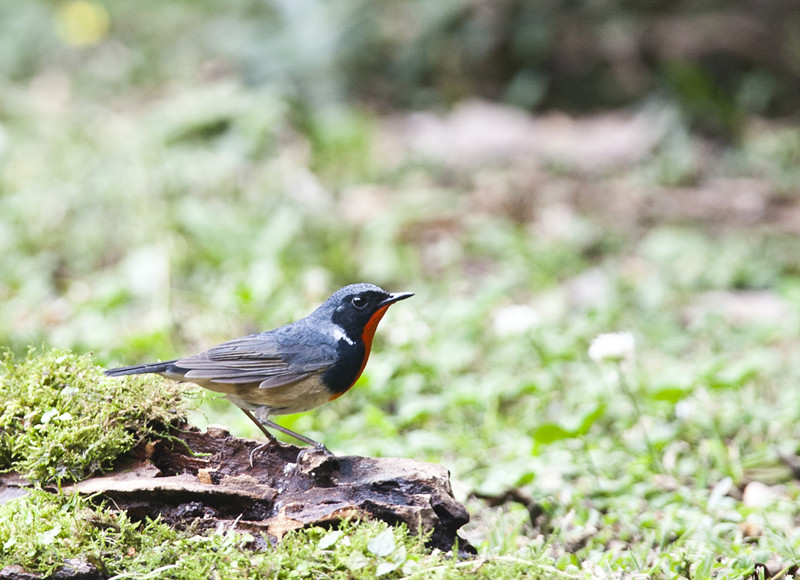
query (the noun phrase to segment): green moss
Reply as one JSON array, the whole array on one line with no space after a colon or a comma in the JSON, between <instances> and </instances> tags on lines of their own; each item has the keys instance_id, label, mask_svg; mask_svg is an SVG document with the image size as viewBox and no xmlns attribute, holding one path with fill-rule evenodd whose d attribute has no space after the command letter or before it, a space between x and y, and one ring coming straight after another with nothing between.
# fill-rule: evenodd
<instances>
[{"instance_id":1,"label":"green moss","mask_svg":"<svg viewBox=\"0 0 800 580\"><path fill-rule=\"evenodd\" d=\"M183 421L185 409L180 396L181 390L171 382L153 376L116 379L106 377L91 355L79 356L68 351L55 349L43 353L31 348L24 361L16 362L8 352L0 363L0 399L3 403L0 413L0 470L17 471L35 482L44 483L62 480L79 480L91 474L110 468L118 456L127 452L144 436L166 436L169 426Z\"/></svg>"},{"instance_id":2,"label":"green moss","mask_svg":"<svg viewBox=\"0 0 800 580\"><path fill-rule=\"evenodd\" d=\"M0 506L0 567L18 563L31 572L50 574L63 566L66 559L82 559L99 567L107 574L149 572L165 566L198 572L197 576L187 575L183 577L203 577L199 572L208 568L206 552L221 560L230 559L232 554L242 560L244 556L227 536L211 536L205 548L198 548L205 540L188 532L179 532L158 521L134 522L123 512L115 512L104 506L93 506L89 499L76 494L53 495L40 490L34 490L29 494ZM197 553L199 557L184 559L184 555Z\"/></svg>"},{"instance_id":3,"label":"green moss","mask_svg":"<svg viewBox=\"0 0 800 580\"><path fill-rule=\"evenodd\" d=\"M425 548L424 537L409 533L404 527L393 528L382 522L344 522L336 529L309 528L288 534L280 544L263 551L248 550L254 539L249 533L176 531L160 521L146 520L138 523L106 506L94 506L90 499L74 494L55 495L35 489L30 494L0 505L0 568L16 563L35 573L50 574L62 567L66 559L80 559L96 565L108 576L133 577L143 574L159 577L194 579L245 577L354 579L369 578L455 578L476 577L507 578L552 577L557 572L538 562L538 558L485 558L463 561L438 551L431 553Z\"/></svg>"}]
</instances>

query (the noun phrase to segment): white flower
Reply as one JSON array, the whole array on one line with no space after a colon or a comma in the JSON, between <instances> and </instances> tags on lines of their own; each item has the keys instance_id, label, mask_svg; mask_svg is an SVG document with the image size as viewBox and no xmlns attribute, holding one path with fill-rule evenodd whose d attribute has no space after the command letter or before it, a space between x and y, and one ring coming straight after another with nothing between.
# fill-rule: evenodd
<instances>
[{"instance_id":1,"label":"white flower","mask_svg":"<svg viewBox=\"0 0 800 580\"><path fill-rule=\"evenodd\" d=\"M694 401L688 399L684 399L677 402L674 408L675 414L678 419L689 421L696 415L696 405Z\"/></svg>"},{"instance_id":2,"label":"white flower","mask_svg":"<svg viewBox=\"0 0 800 580\"><path fill-rule=\"evenodd\" d=\"M495 333L499 336L507 336L520 335L533 328L539 325L541 318L539 314L534 309L527 305L511 305L498 310L495 314L493 320L493 326Z\"/></svg>"},{"instance_id":3,"label":"white flower","mask_svg":"<svg viewBox=\"0 0 800 580\"><path fill-rule=\"evenodd\" d=\"M588 350L589 357L596 362L619 362L633 358L635 350L635 340L633 334L629 332L617 332L600 334L594 338Z\"/></svg>"}]
</instances>

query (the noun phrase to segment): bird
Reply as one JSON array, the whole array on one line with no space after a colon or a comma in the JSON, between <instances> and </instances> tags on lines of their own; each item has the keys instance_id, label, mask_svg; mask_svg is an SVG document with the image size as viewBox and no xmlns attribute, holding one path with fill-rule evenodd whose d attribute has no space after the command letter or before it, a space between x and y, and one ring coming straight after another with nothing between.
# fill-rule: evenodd
<instances>
[{"instance_id":1,"label":"bird","mask_svg":"<svg viewBox=\"0 0 800 580\"><path fill-rule=\"evenodd\" d=\"M377 327L390 305L415 295L411 292L390 293L373 284L360 283L346 286L338 290L308 316L281 327L231 340L189 357L159 362L109 369L104 372L109 377L145 374L155 374L178 381L194 383L209 390L222 393L251 419L267 437L269 444L277 441L267 428L279 431L326 453L330 453L323 444L271 421L270 416L305 412L340 397L355 384L366 366Z\"/></svg>"}]
</instances>

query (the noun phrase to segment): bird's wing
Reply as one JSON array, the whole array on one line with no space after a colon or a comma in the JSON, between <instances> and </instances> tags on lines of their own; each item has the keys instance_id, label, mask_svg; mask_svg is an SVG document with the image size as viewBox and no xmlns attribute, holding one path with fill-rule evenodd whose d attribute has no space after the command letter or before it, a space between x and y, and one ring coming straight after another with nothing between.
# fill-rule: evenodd
<instances>
[{"instance_id":1,"label":"bird's wing","mask_svg":"<svg viewBox=\"0 0 800 580\"><path fill-rule=\"evenodd\" d=\"M220 384L258 384L260 388L270 388L293 383L325 370L335 363L335 350L329 345L310 346L306 344L283 343L279 344L275 337L266 332L247 336L220 344L194 356L177 360L172 368L178 371L186 380L203 379Z\"/></svg>"}]
</instances>

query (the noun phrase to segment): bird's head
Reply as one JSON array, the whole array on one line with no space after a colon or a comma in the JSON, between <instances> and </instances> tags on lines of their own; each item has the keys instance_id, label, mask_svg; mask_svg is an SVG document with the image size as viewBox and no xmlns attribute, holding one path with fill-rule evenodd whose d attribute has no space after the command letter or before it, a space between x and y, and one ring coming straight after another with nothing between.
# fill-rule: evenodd
<instances>
[{"instance_id":1,"label":"bird's head","mask_svg":"<svg viewBox=\"0 0 800 580\"><path fill-rule=\"evenodd\" d=\"M366 283L361 283L343 287L332 295L314 314L329 318L330 322L339 327L350 341L363 340L368 350L378 324L389 306L396 302L414 296L411 292L390 293L375 285Z\"/></svg>"}]
</instances>

